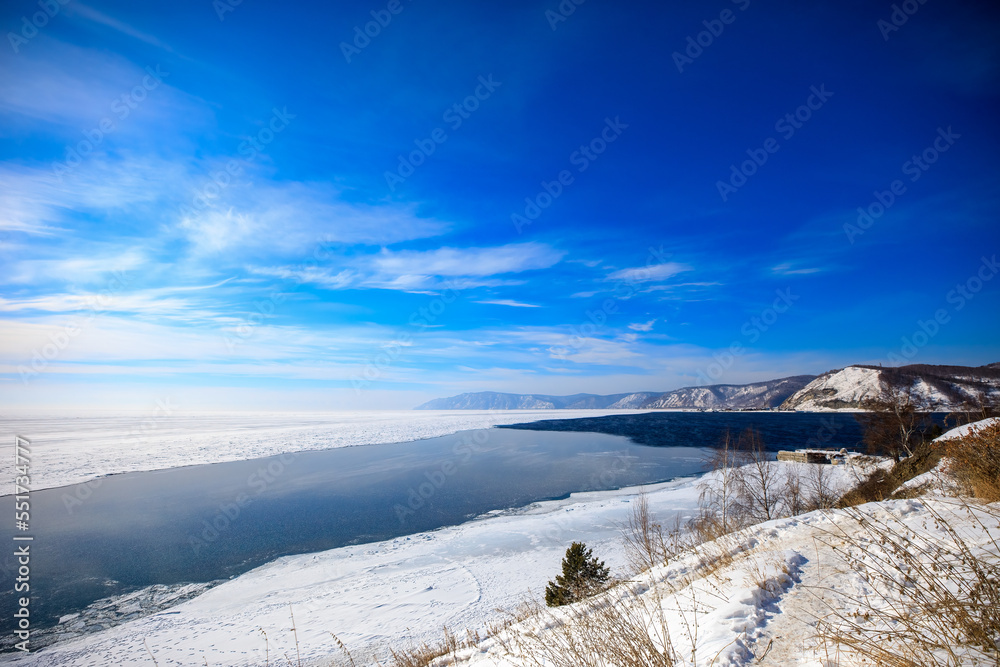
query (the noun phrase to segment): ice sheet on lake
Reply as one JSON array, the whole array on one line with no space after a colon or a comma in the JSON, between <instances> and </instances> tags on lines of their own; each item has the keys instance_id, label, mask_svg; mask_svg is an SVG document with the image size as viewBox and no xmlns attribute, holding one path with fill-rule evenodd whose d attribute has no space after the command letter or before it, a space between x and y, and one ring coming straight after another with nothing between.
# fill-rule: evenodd
<instances>
[{"instance_id":1,"label":"ice sheet on lake","mask_svg":"<svg viewBox=\"0 0 1000 667\"><path fill-rule=\"evenodd\" d=\"M408 441L448 435L460 431L545 419L637 413L620 410L431 411L367 411L293 414L285 413L180 413L165 404L148 414L71 413L0 416L0 447L13 448L15 434L30 441L32 454L31 473L33 490L83 483L106 475L267 457L289 452Z\"/></svg>"}]
</instances>

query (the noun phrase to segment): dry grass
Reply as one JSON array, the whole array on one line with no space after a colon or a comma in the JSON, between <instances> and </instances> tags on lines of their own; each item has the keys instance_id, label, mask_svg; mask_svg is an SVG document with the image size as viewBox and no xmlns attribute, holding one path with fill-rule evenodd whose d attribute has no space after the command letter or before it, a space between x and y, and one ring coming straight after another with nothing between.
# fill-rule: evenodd
<instances>
[{"instance_id":1,"label":"dry grass","mask_svg":"<svg viewBox=\"0 0 1000 667\"><path fill-rule=\"evenodd\" d=\"M947 470L967 492L977 499L986 502L1000 501L1000 421L983 427L973 428L970 434L962 438L946 441L944 454L948 457Z\"/></svg>"},{"instance_id":2,"label":"dry grass","mask_svg":"<svg viewBox=\"0 0 1000 667\"><path fill-rule=\"evenodd\" d=\"M537 630L522 628L518 631L498 635L497 640L505 653L531 667L602 667L606 665L621 667L672 667L680 662L680 657L675 650L669 634L661 599L654 587L649 596L636 595L620 585L597 597L557 611L546 609L537 603L530 620Z\"/></svg>"},{"instance_id":3,"label":"dry grass","mask_svg":"<svg viewBox=\"0 0 1000 667\"><path fill-rule=\"evenodd\" d=\"M927 527L913 528L891 514L879 519L868 507L847 510L855 528L829 534L829 544L863 582L860 593L851 595L845 589L819 591L830 607L830 614L818 621L818 637L839 654L845 654L862 663L890 667L1000 665L1000 508L995 505L974 506L957 499L926 504L935 533ZM953 527L969 520L986 536L986 544L980 544Z\"/></svg>"},{"instance_id":4,"label":"dry grass","mask_svg":"<svg viewBox=\"0 0 1000 667\"><path fill-rule=\"evenodd\" d=\"M902 459L889 470L877 468L864 480L853 489L844 494L836 503L836 507L847 508L870 502L877 502L893 498L895 493L903 483L934 468L940 460L941 456L940 450L928 444L916 446L913 455Z\"/></svg>"}]
</instances>

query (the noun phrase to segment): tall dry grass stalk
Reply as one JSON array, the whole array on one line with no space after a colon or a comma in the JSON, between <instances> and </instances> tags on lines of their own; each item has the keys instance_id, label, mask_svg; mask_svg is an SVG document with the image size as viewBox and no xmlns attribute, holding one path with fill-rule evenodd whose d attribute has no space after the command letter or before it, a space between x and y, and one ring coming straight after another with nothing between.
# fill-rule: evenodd
<instances>
[{"instance_id":1,"label":"tall dry grass stalk","mask_svg":"<svg viewBox=\"0 0 1000 667\"><path fill-rule=\"evenodd\" d=\"M573 606L555 610L536 605L531 616L532 630L524 627L512 632L498 634L496 639L506 655L529 667L670 667L680 663L680 658L671 641L662 600L654 588L649 596L635 595L619 587Z\"/></svg>"},{"instance_id":2,"label":"tall dry grass stalk","mask_svg":"<svg viewBox=\"0 0 1000 667\"><path fill-rule=\"evenodd\" d=\"M974 427L967 436L945 442L945 454L948 458L947 470L967 492L983 502L1000 502L1000 420L992 424L980 427Z\"/></svg>"},{"instance_id":3,"label":"tall dry grass stalk","mask_svg":"<svg viewBox=\"0 0 1000 667\"><path fill-rule=\"evenodd\" d=\"M887 512L878 512L867 506L847 510L851 526L828 533L826 542L861 581L861 591L853 594L842 588L817 590L830 609L830 614L818 622L818 637L838 654L846 655L860 663L891 667L1000 666L1000 505L973 505L960 499L925 500L929 518L924 525L916 528ZM954 527L972 524L974 530L961 530Z\"/></svg>"}]
</instances>

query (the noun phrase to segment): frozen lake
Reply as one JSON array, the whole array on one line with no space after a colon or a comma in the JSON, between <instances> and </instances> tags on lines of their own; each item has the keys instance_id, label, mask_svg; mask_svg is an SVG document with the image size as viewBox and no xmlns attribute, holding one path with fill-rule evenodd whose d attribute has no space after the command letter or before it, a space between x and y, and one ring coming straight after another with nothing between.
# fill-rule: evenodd
<instances>
[{"instance_id":1,"label":"frozen lake","mask_svg":"<svg viewBox=\"0 0 1000 667\"><path fill-rule=\"evenodd\" d=\"M71 478L92 478L96 471L85 459L96 449L105 460L116 459L140 470L104 477L88 483L35 491L32 495L33 552L32 559L33 628L54 627L60 618L79 612L100 599L108 611L86 610L88 629L80 630L82 620L67 620L59 627L76 633L132 619L202 592L203 586L179 587L186 582L205 583L229 579L285 555L309 553L400 538L460 524L489 513L577 493L653 483L701 473L707 450L689 445L715 445L725 430L737 432L750 424L760 429L767 445L775 449L805 446L857 446L861 432L852 415L796 413L627 413L566 420L548 411L512 414L438 414L436 421L408 415L395 418L362 414L340 422L328 415L298 422L285 416L180 418L165 421L139 449L117 439L132 422L121 419L42 420L18 425L42 436L32 443ZM350 447L369 436L397 438L408 430L415 436L471 420L489 426L537 416L549 420L510 428L481 428L413 441ZM13 555L0 557L1 599L12 597ZM142 471L142 454L155 449L166 469ZM223 462L204 464L209 443L225 443ZM295 443L317 448L334 433L333 449L294 452ZM32 467L43 470L47 460L39 456ZM197 453L181 468L185 451ZM11 527L1 527L0 535L11 538ZM11 624L5 619L0 625L8 637ZM257 451L275 452L273 456L251 457Z\"/></svg>"},{"instance_id":2,"label":"frozen lake","mask_svg":"<svg viewBox=\"0 0 1000 667\"><path fill-rule=\"evenodd\" d=\"M101 479L99 484L49 489L32 493L32 522L37 536L32 549L33 628L53 626L61 616L77 612L96 600L152 585L227 579L287 554L315 552L353 544L372 542L458 524L494 510L525 506L539 500L564 497L573 492L608 489L651 483L700 472L706 450L688 447L655 448L638 445L624 437L597 433L565 433L522 430L481 429L412 442L303 452L258 459L117 475ZM12 597L13 560L5 560L1 598ZM4 618L2 631L8 635L12 624ZM0 534L9 541L13 531L6 527Z\"/></svg>"}]
</instances>

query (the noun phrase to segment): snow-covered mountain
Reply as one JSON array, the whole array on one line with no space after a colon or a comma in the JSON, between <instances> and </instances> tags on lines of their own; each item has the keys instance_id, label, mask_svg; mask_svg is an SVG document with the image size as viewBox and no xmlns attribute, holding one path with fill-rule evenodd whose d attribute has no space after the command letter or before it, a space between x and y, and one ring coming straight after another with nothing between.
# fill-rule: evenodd
<instances>
[{"instance_id":1,"label":"snow-covered mountain","mask_svg":"<svg viewBox=\"0 0 1000 667\"><path fill-rule=\"evenodd\" d=\"M809 384L816 377L811 375L803 375L743 385L716 385L701 387L687 387L662 394L641 406L645 408L695 408L718 409L761 409L779 406L789 397Z\"/></svg>"},{"instance_id":2,"label":"snow-covered mountain","mask_svg":"<svg viewBox=\"0 0 1000 667\"><path fill-rule=\"evenodd\" d=\"M432 400L417 407L418 410L511 410L534 409L588 409L631 408L639 396L655 396L658 394L618 394L612 395L576 394L568 396L559 396L528 394L515 394L492 392L476 392Z\"/></svg>"},{"instance_id":3,"label":"snow-covered mountain","mask_svg":"<svg viewBox=\"0 0 1000 667\"><path fill-rule=\"evenodd\" d=\"M435 399L416 407L421 410L461 410L570 409L651 409L663 408L684 409L728 409L769 408L778 406L787 398L807 385L816 376L805 375L743 385L714 385L702 387L688 387L664 393L646 392L606 395L580 394L561 396L488 392L468 393L446 398Z\"/></svg>"},{"instance_id":4,"label":"snow-covered mountain","mask_svg":"<svg viewBox=\"0 0 1000 667\"><path fill-rule=\"evenodd\" d=\"M1000 398L1000 363L977 367L918 365L887 367L856 365L825 373L791 396L781 405L782 409L805 411L836 409L857 409L863 400L877 397L885 387L909 387L922 408L948 410L960 408L966 401L976 401L981 393L987 397Z\"/></svg>"}]
</instances>

